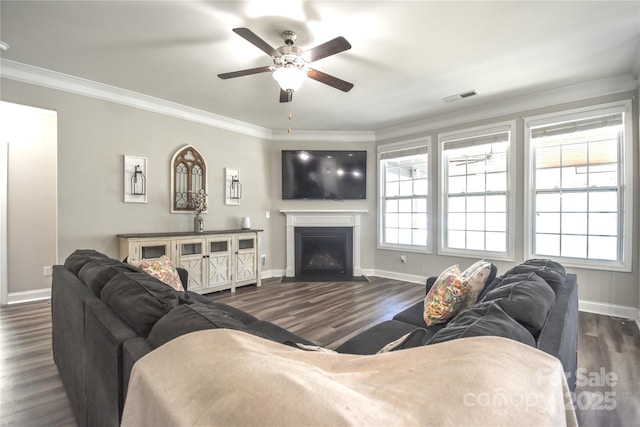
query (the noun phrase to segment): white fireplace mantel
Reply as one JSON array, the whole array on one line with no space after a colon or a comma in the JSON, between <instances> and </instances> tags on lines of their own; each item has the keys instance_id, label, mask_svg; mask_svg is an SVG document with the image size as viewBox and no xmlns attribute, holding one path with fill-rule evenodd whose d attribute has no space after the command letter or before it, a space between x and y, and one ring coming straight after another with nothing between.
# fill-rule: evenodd
<instances>
[{"instance_id":1,"label":"white fireplace mantel","mask_svg":"<svg viewBox=\"0 0 640 427\"><path fill-rule=\"evenodd\" d=\"M365 210L281 210L280 212L286 215L286 277L295 277L295 227L353 227L353 275L358 276L362 275L361 259L361 215L368 212Z\"/></svg>"}]
</instances>

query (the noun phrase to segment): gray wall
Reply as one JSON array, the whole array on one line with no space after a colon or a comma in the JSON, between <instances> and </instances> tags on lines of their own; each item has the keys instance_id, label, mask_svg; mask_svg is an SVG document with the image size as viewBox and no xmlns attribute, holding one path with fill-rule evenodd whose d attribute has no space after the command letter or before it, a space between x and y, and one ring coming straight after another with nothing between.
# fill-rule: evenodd
<instances>
[{"instance_id":1,"label":"gray wall","mask_svg":"<svg viewBox=\"0 0 640 427\"><path fill-rule=\"evenodd\" d=\"M205 215L205 227L209 229L237 228L241 216L251 216L253 228L263 228L265 232L260 252L267 255L266 271L282 272L285 267L285 218L281 209L362 209L368 212L363 218L362 267L391 277L420 279L433 274L454 263L471 264L473 260L442 256L400 252L377 249L376 225L377 181L375 143L340 141L295 141L295 134L285 141L269 141L147 111L82 96L2 79L2 100L58 111L58 263L76 248L94 248L113 256L118 256L116 233L191 230L192 215L170 213L170 160L175 151L187 144L193 144L208 162L209 213ZM338 202L322 201L281 201L280 172L280 150L289 148L318 149L368 149L367 200ZM633 272L627 273L581 269L569 269L579 275L581 300L631 307L640 308L638 233L639 225L638 160L638 114L634 113L634 234L634 253ZM501 121L515 119L517 124L516 155L520 171L524 162L523 117L621 99L629 99L638 94L633 92L527 111L519 111L485 120L431 130L394 140L406 140L426 136L432 136L432 156L437 157L437 133ZM122 200L122 158L124 154L148 157L149 204L125 204ZM223 202L223 172L225 167L239 169L244 191L241 206L225 206ZM517 195L516 229L523 229L524 194ZM523 260L523 238L520 233L516 239L516 262ZM431 209L431 224L437 224L437 197ZM499 270L503 271L514 264L499 262ZM523 188L523 175L518 175L516 188ZM431 238L434 243L438 232L432 227ZM438 189L436 172L431 191ZM407 255L407 264L400 263L400 255ZM633 102L634 111L639 111L636 97ZM264 216L268 210L272 216L269 220ZM394 142L387 139L376 144Z\"/></svg>"},{"instance_id":2,"label":"gray wall","mask_svg":"<svg viewBox=\"0 0 640 427\"><path fill-rule=\"evenodd\" d=\"M170 162L174 153L184 145L191 144L204 156L208 169L208 213L203 215L206 229L239 229L241 216L252 217L252 228L264 229L261 253L269 253L271 230L264 214L271 206L269 184L272 173L269 163L268 146L264 140L164 115L91 98L2 79L2 100L58 111L58 262L62 262L75 248L93 248L115 257L119 255L116 235L120 233L176 231L190 231L193 226L192 214L170 214ZM124 154L148 157L148 204L123 203L123 158ZM239 169L244 192L240 206L224 206L224 167ZM10 236L12 242L27 245L35 243ZM9 293L16 291L10 282Z\"/></svg>"},{"instance_id":3,"label":"gray wall","mask_svg":"<svg viewBox=\"0 0 640 427\"><path fill-rule=\"evenodd\" d=\"M8 143L7 179L7 282L10 286L7 292L20 293L26 298L42 296L38 291L49 287L50 277L43 276L43 267L55 264L57 247L57 218L56 214L57 200L56 164L57 152L57 120L55 112L5 103L6 108L2 114L7 114L3 118L2 131L3 143Z\"/></svg>"}]
</instances>

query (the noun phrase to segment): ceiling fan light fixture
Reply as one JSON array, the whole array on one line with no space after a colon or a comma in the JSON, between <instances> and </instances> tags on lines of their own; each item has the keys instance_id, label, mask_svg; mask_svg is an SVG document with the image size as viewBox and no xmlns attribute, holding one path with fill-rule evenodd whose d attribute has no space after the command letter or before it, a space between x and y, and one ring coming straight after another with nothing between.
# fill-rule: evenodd
<instances>
[{"instance_id":1,"label":"ceiling fan light fixture","mask_svg":"<svg viewBox=\"0 0 640 427\"><path fill-rule=\"evenodd\" d=\"M273 71L272 75L279 85L282 90L295 92L300 89L307 77L306 72L302 69L292 65L288 66L286 65Z\"/></svg>"}]
</instances>

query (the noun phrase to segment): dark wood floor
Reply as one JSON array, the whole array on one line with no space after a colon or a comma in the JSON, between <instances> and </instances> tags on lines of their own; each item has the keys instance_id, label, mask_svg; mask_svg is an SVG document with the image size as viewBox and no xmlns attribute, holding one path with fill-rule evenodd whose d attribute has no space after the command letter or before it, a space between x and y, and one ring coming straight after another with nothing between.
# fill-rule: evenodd
<instances>
[{"instance_id":1,"label":"dark wood floor","mask_svg":"<svg viewBox=\"0 0 640 427\"><path fill-rule=\"evenodd\" d=\"M249 286L240 288L234 296L227 291L209 295L212 300L223 302L245 310L261 319L275 323L328 348L335 348L347 339L361 331L392 316L422 298L425 290L422 286L388 279L371 278L371 282L319 282L313 283L283 282L273 279L264 281L262 287ZM0 308L0 426L76 426L75 422L51 356L51 325L49 300L9 306ZM635 323L587 313L579 313L579 351L578 364L582 374L578 378L583 384L576 389L576 402L580 426L640 426L640 333ZM601 372L615 374L615 382L610 374L608 380Z\"/></svg>"}]
</instances>

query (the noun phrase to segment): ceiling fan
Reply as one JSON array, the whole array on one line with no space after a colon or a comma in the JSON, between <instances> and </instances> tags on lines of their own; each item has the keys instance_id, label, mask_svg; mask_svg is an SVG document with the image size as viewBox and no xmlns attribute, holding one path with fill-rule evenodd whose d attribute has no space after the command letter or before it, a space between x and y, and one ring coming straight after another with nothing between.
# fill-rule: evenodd
<instances>
[{"instance_id":1,"label":"ceiling fan","mask_svg":"<svg viewBox=\"0 0 640 427\"><path fill-rule=\"evenodd\" d=\"M457 159L453 159L456 166L467 165L480 162L490 161L494 158L493 146L488 153L473 155L468 155Z\"/></svg>"},{"instance_id":2,"label":"ceiling fan","mask_svg":"<svg viewBox=\"0 0 640 427\"><path fill-rule=\"evenodd\" d=\"M292 31L284 31L282 35L285 45L275 49L248 28L234 28L233 31L272 57L274 65L255 68L221 74L217 75L222 79L226 79L267 72L272 72L273 77L278 83L280 87L280 102L291 102L294 92L298 90L307 77L325 84L342 91L347 92L352 88L353 84L317 70L310 67L310 63L352 48L349 42L343 37L336 38L305 51L294 45L296 34Z\"/></svg>"}]
</instances>

